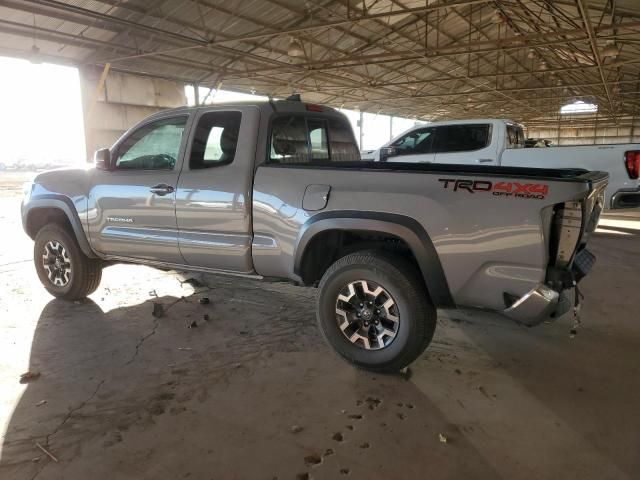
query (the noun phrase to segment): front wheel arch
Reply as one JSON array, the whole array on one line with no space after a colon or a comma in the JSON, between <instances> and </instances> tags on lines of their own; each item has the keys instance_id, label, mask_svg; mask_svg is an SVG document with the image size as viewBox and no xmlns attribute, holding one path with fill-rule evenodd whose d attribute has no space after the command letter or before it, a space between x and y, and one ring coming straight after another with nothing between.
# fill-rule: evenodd
<instances>
[{"instance_id":1,"label":"front wheel arch","mask_svg":"<svg viewBox=\"0 0 640 480\"><path fill-rule=\"evenodd\" d=\"M27 204L23 207L23 226L26 233L34 240L39 230L48 224L57 224L69 229L70 232L74 235L79 246L84 254L90 258L98 258L91 248L77 211L72 201L68 197L58 194L47 194L31 198Z\"/></svg>"}]
</instances>

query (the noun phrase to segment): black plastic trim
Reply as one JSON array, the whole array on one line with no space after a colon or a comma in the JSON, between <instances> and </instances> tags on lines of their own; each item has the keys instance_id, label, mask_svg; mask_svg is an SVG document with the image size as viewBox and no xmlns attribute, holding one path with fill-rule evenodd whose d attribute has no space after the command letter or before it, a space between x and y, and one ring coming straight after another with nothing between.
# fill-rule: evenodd
<instances>
[{"instance_id":1,"label":"black plastic trim","mask_svg":"<svg viewBox=\"0 0 640 480\"><path fill-rule=\"evenodd\" d=\"M640 188L636 189L620 189L612 196L611 201L611 208L613 209L636 208L640 207ZM629 198L632 201L628 201Z\"/></svg>"},{"instance_id":2,"label":"black plastic trim","mask_svg":"<svg viewBox=\"0 0 640 480\"><path fill-rule=\"evenodd\" d=\"M294 272L300 277L302 260L307 246L314 236L324 231L331 230L374 231L393 235L407 242L417 260L432 301L437 307L446 308L455 308L455 303L451 295L444 271L435 248L425 229L415 219L402 215L380 212L367 212L342 210L317 213L302 226L296 250L294 265Z\"/></svg>"},{"instance_id":3,"label":"black plastic trim","mask_svg":"<svg viewBox=\"0 0 640 480\"><path fill-rule=\"evenodd\" d=\"M270 163L261 166L265 168L313 168L329 170L387 171L414 173L449 173L461 175L487 176L496 177L533 178L539 180L543 180L563 182L588 183L606 178L608 174L604 172L590 171L582 169L549 169L522 167L509 167L485 165L470 165L397 162L351 161L353 162L334 162L329 165L325 162L293 163L282 164Z\"/></svg>"},{"instance_id":4,"label":"black plastic trim","mask_svg":"<svg viewBox=\"0 0 640 480\"><path fill-rule=\"evenodd\" d=\"M28 203L24 207L25 209L22 216L23 228L27 233L27 226L29 214L33 211L39 209L57 209L62 211L67 217L73 229L74 234L83 253L91 258L98 258L91 248L76 209L71 199L63 195L53 194L44 194L30 198Z\"/></svg>"}]
</instances>

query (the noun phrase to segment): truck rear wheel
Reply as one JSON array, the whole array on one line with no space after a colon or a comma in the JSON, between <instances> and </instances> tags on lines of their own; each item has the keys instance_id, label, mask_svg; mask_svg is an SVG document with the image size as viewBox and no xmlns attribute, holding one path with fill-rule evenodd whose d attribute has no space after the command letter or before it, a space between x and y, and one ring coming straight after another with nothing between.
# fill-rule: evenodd
<instances>
[{"instance_id":1,"label":"truck rear wheel","mask_svg":"<svg viewBox=\"0 0 640 480\"><path fill-rule=\"evenodd\" d=\"M88 258L81 250L74 236L64 228L56 224L49 224L39 230L35 238L34 251L34 262L39 279L47 291L56 297L68 300L77 300L85 297L95 291L99 285L102 274L102 266L100 260Z\"/></svg>"},{"instance_id":2,"label":"truck rear wheel","mask_svg":"<svg viewBox=\"0 0 640 480\"><path fill-rule=\"evenodd\" d=\"M326 340L343 358L361 368L379 372L395 372L407 366L422 354L432 339L436 324L436 310L429 298L420 274L416 267L401 257L377 251L361 251L340 258L326 271L319 285L317 312L319 326Z\"/></svg>"}]
</instances>

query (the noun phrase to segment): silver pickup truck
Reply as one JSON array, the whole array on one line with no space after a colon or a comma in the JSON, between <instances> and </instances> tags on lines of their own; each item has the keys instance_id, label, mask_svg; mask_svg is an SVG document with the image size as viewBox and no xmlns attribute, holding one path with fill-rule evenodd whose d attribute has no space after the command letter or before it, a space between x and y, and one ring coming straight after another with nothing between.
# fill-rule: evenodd
<instances>
[{"instance_id":1,"label":"silver pickup truck","mask_svg":"<svg viewBox=\"0 0 640 480\"><path fill-rule=\"evenodd\" d=\"M128 131L109 149L98 150L94 168L58 170L38 174L21 204L24 229L34 241L34 263L41 282L53 296L72 300L87 296L98 288L103 266L116 262L140 263L166 269L237 274L292 281L300 285L318 286L317 316L321 332L338 353L355 365L377 371L397 371L416 359L430 343L436 324L436 308L477 307L500 312L529 326L570 309L562 291L572 288L588 271L594 260L584 245L598 222L608 175L584 170L362 162L347 118L332 108L292 101L179 108L154 115Z\"/></svg>"}]
</instances>

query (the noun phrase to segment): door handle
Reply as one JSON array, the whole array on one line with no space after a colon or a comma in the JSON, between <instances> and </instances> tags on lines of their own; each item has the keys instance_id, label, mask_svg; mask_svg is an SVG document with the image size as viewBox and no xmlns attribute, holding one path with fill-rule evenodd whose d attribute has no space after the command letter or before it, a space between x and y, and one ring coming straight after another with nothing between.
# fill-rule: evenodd
<instances>
[{"instance_id":1,"label":"door handle","mask_svg":"<svg viewBox=\"0 0 640 480\"><path fill-rule=\"evenodd\" d=\"M159 185L152 186L150 189L151 192L157 195L162 196L169 194L174 192L174 188L172 186L165 184L157 184Z\"/></svg>"},{"instance_id":2,"label":"door handle","mask_svg":"<svg viewBox=\"0 0 640 480\"><path fill-rule=\"evenodd\" d=\"M493 162L493 159L487 158L482 158L478 159L478 162L482 163L486 163Z\"/></svg>"}]
</instances>

